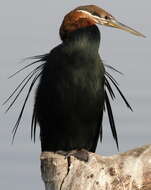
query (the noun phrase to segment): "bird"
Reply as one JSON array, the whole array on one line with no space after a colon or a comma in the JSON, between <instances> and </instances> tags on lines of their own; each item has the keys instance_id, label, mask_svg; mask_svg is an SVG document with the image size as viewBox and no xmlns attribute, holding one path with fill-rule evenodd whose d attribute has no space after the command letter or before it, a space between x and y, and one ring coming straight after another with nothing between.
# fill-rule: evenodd
<instances>
[{"instance_id":1,"label":"bird","mask_svg":"<svg viewBox=\"0 0 151 190\"><path fill-rule=\"evenodd\" d=\"M121 96L128 108L132 110L132 109L119 87L117 82L111 74L106 71L106 67L118 72L120 72L111 66L104 64L99 54L99 50L101 38L100 31L98 25L102 25L123 30L140 37L145 37L143 34L121 23L109 13L103 9L95 5L84 5L74 9L65 15L59 31L61 42L58 46L54 47L49 53L32 57L35 60L21 69L11 76L11 77L30 66L39 63L41 63L28 74L4 103L6 103L17 93L7 110L7 111L12 107L27 84L32 80L20 113L13 130L13 138L14 138L24 111L27 101L35 83L38 82L35 95L31 127L31 135L35 140L35 136L37 125L39 125L40 129L41 151L51 151L55 152L60 151L64 151L69 152L75 150L84 150L92 152L95 152L99 139L102 141L102 136L103 132L102 123L104 111L107 111L112 134L118 148L119 148L117 135L110 99L115 99L115 94L112 88L114 86Z\"/></svg>"}]
</instances>

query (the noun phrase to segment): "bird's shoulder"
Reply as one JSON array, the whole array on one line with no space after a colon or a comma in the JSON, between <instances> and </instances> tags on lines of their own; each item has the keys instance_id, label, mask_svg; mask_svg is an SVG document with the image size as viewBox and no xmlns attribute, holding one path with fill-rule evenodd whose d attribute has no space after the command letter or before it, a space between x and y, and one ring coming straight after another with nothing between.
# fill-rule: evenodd
<instances>
[{"instance_id":1,"label":"bird's shoulder","mask_svg":"<svg viewBox=\"0 0 151 190\"><path fill-rule=\"evenodd\" d=\"M49 66L49 69L54 70L59 70L57 71L58 73L60 69L62 70L67 69L86 69L86 70L91 68L94 69L100 70L101 68L102 72L104 72L104 68L103 63L97 51L92 53L93 52L88 50L88 49L81 47L83 48L77 48L77 46L70 46L70 45L66 43L62 43L55 47L49 52L45 66L47 70Z\"/></svg>"}]
</instances>

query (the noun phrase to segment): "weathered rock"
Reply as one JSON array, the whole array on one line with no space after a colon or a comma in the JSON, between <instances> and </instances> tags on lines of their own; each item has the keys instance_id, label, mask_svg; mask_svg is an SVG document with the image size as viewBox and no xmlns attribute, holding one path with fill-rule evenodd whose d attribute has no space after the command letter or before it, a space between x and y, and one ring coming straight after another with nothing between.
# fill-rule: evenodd
<instances>
[{"instance_id":1,"label":"weathered rock","mask_svg":"<svg viewBox=\"0 0 151 190\"><path fill-rule=\"evenodd\" d=\"M41 168L42 178L45 184L45 189L48 190L151 190L151 145L145 145L145 146L120 154L107 157L98 155L90 152L89 155L89 161L87 162L81 161L72 156L70 158L71 163L68 172L68 163L67 158L61 155L50 152L43 152L41 155Z\"/></svg>"}]
</instances>

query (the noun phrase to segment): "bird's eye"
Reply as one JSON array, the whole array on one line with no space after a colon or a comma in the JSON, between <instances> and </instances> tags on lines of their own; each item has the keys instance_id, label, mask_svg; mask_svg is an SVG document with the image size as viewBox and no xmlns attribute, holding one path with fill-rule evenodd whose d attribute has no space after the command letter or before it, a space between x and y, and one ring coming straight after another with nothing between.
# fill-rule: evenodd
<instances>
[{"instance_id":1,"label":"bird's eye","mask_svg":"<svg viewBox=\"0 0 151 190\"><path fill-rule=\"evenodd\" d=\"M95 16L100 17L100 15L96 12L91 13Z\"/></svg>"},{"instance_id":2,"label":"bird's eye","mask_svg":"<svg viewBox=\"0 0 151 190\"><path fill-rule=\"evenodd\" d=\"M107 20L111 18L107 16L103 17Z\"/></svg>"}]
</instances>

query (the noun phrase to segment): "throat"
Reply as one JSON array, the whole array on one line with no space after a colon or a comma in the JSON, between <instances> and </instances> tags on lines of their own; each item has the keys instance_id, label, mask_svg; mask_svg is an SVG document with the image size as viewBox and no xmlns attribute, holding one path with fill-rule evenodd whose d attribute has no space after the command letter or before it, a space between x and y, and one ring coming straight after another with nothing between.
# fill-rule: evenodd
<instances>
[{"instance_id":1,"label":"throat","mask_svg":"<svg viewBox=\"0 0 151 190\"><path fill-rule=\"evenodd\" d=\"M97 26L93 25L95 26L84 27L76 30L72 32L68 32L66 35L66 38L62 41L65 43L69 45L69 43L72 47L72 50L74 46L75 47L82 49L88 48L93 50L94 52L94 49L98 51L100 42L100 33L97 27Z\"/></svg>"}]
</instances>

